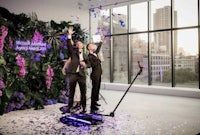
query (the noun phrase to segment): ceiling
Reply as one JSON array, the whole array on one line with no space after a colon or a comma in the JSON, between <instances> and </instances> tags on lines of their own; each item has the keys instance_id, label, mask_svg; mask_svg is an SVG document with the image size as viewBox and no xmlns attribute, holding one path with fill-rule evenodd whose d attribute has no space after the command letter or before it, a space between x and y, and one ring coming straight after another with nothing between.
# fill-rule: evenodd
<instances>
[{"instance_id":1,"label":"ceiling","mask_svg":"<svg viewBox=\"0 0 200 135\"><path fill-rule=\"evenodd\" d=\"M132 1L136 1L134 0L77 0L77 3L79 7L83 6L89 8L101 7L102 5L102 7L107 6L111 6L111 5L115 6L116 5L117 7L118 4Z\"/></svg>"}]
</instances>

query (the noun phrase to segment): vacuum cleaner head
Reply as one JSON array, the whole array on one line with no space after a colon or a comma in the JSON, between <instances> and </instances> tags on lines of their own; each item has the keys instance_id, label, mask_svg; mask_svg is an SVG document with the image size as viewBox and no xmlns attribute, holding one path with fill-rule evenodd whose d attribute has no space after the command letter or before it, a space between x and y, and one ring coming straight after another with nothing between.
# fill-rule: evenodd
<instances>
[{"instance_id":1,"label":"vacuum cleaner head","mask_svg":"<svg viewBox=\"0 0 200 135\"><path fill-rule=\"evenodd\" d=\"M73 126L78 127L83 126L98 125L103 123L103 117L101 115L95 114L68 114L70 115L65 115L60 118L60 121L63 123L68 125L69 126Z\"/></svg>"}]
</instances>

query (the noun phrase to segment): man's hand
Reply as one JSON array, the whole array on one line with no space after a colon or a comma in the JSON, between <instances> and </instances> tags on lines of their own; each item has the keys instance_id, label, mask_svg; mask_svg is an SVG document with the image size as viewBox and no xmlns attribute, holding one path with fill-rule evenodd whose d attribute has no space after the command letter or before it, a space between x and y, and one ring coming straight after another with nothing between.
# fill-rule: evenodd
<instances>
[{"instance_id":1,"label":"man's hand","mask_svg":"<svg viewBox=\"0 0 200 135\"><path fill-rule=\"evenodd\" d=\"M68 35L72 35L74 33L73 28L71 25L68 29Z\"/></svg>"},{"instance_id":2,"label":"man's hand","mask_svg":"<svg viewBox=\"0 0 200 135\"><path fill-rule=\"evenodd\" d=\"M83 61L80 62L81 68L86 68L86 63Z\"/></svg>"},{"instance_id":3,"label":"man's hand","mask_svg":"<svg viewBox=\"0 0 200 135\"><path fill-rule=\"evenodd\" d=\"M64 67L62 70L62 74L65 75L66 75L66 72Z\"/></svg>"}]
</instances>

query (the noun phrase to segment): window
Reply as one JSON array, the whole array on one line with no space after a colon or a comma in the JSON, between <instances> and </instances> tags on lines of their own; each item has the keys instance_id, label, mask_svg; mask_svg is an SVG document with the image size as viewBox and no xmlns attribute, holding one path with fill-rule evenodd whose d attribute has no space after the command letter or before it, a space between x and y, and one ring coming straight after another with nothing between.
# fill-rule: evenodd
<instances>
[{"instance_id":1,"label":"window","mask_svg":"<svg viewBox=\"0 0 200 135\"><path fill-rule=\"evenodd\" d=\"M147 12L148 14L147 10L148 12L147 7L147 3L145 2L146 3L132 4L131 7L131 25L130 23L131 27L131 32L143 31L147 31L148 29L148 17Z\"/></svg>"},{"instance_id":2,"label":"window","mask_svg":"<svg viewBox=\"0 0 200 135\"><path fill-rule=\"evenodd\" d=\"M166 29L171 28L171 4L170 6L171 0L154 0L149 3L151 3L151 7L150 12L151 10L151 16L150 14L151 18L150 18L151 20L151 25L150 29L153 30Z\"/></svg>"},{"instance_id":3,"label":"window","mask_svg":"<svg viewBox=\"0 0 200 135\"><path fill-rule=\"evenodd\" d=\"M127 6L123 6L121 7L113 8L112 17L112 31L113 33L111 34L126 33L127 33L128 28L127 21Z\"/></svg>"},{"instance_id":4,"label":"window","mask_svg":"<svg viewBox=\"0 0 200 135\"><path fill-rule=\"evenodd\" d=\"M135 78L135 77L140 69L138 65L138 63L139 61L142 67L143 65L143 71L141 75L137 77L137 81L136 79L135 83L140 84L148 84L148 52L148 48L147 44L148 40L148 35L146 34L132 34L134 35L130 35L130 44L131 54L130 58L131 70L130 68L131 75L131 79Z\"/></svg>"},{"instance_id":5,"label":"window","mask_svg":"<svg viewBox=\"0 0 200 135\"><path fill-rule=\"evenodd\" d=\"M198 3L198 0L184 0L184 3L183 0L174 0L174 18L175 24L174 22L174 27L180 27L193 26L197 26L198 24L198 8L197 10L198 6L197 7Z\"/></svg>"},{"instance_id":6,"label":"window","mask_svg":"<svg viewBox=\"0 0 200 135\"><path fill-rule=\"evenodd\" d=\"M113 47L113 71L114 69L113 74L113 81L119 83L128 83L128 51L127 40L127 36L114 36L112 37Z\"/></svg>"},{"instance_id":7,"label":"window","mask_svg":"<svg viewBox=\"0 0 200 135\"><path fill-rule=\"evenodd\" d=\"M110 82L110 64L111 60L110 51L110 38L105 38L105 39L102 46L102 53L100 53L103 58L102 65L103 72L102 77L102 81L105 82Z\"/></svg>"},{"instance_id":8,"label":"window","mask_svg":"<svg viewBox=\"0 0 200 135\"><path fill-rule=\"evenodd\" d=\"M171 87L177 87L200 88L199 71L199 54L200 50L199 45L200 38L199 31L200 27L198 21L200 17L198 13L199 8L198 7L199 0L148 0L144 2L129 1L127 4L123 3L123 6L118 5L119 7L110 8L111 14L109 11L97 9L99 16L102 16L93 24L92 22L92 27L95 27L95 32L91 33L99 32L102 28L107 30L107 32L103 31L104 35L111 35L106 38L106 42L102 49L105 61L102 64L104 72L103 76L103 80L120 83L130 83L137 73L138 71L138 62L139 60L144 67L142 74L136 79L135 83L140 84L157 85ZM92 21L96 19L94 16L91 20ZM107 22L105 18L109 18Z\"/></svg>"},{"instance_id":9,"label":"window","mask_svg":"<svg viewBox=\"0 0 200 135\"><path fill-rule=\"evenodd\" d=\"M175 32L173 33L178 35L177 40L177 44L178 42L175 52L175 74L175 78L176 86L181 87L187 87L194 88L198 88L198 58L199 60L198 55L198 29L189 29L187 30L181 30L173 31Z\"/></svg>"},{"instance_id":10,"label":"window","mask_svg":"<svg viewBox=\"0 0 200 135\"><path fill-rule=\"evenodd\" d=\"M151 74L152 80L152 84L155 85L171 86L171 65L171 35L170 31L166 31L164 32L155 32L150 34L150 42L151 58L152 64L151 63L151 68L152 76Z\"/></svg>"}]
</instances>

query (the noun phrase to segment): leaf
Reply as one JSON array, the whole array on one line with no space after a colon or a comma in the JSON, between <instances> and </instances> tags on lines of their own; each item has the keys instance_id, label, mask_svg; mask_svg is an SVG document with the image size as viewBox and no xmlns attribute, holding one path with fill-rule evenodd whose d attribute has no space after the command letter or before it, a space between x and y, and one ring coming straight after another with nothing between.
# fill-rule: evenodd
<instances>
[{"instance_id":1,"label":"leaf","mask_svg":"<svg viewBox=\"0 0 200 135\"><path fill-rule=\"evenodd\" d=\"M14 91L15 90L10 87L8 87L5 91L6 95L8 98L9 99L10 99Z\"/></svg>"},{"instance_id":2,"label":"leaf","mask_svg":"<svg viewBox=\"0 0 200 135\"><path fill-rule=\"evenodd\" d=\"M20 69L20 67L19 66L15 66L13 72L14 74L18 74Z\"/></svg>"}]
</instances>

